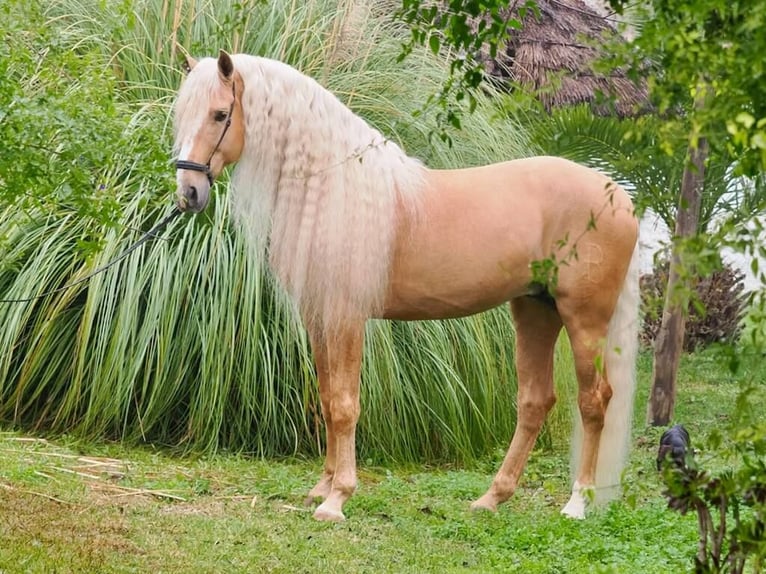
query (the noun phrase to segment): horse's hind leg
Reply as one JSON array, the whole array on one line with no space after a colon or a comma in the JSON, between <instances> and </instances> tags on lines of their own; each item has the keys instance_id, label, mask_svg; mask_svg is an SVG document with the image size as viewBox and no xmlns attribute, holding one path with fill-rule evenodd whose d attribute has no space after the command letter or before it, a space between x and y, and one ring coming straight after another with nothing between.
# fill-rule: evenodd
<instances>
[{"instance_id":1,"label":"horse's hind leg","mask_svg":"<svg viewBox=\"0 0 766 574\"><path fill-rule=\"evenodd\" d=\"M586 496L587 490L594 487L599 445L607 407L613 392L608 382L604 359L605 343L609 320L613 307L611 298L606 296L599 298L591 298L586 306L580 300L572 305L564 299L557 302L571 343L578 382L578 404L583 426L583 438L579 466L577 470L571 498L562 511L565 515L575 518L585 518Z\"/></svg>"},{"instance_id":2,"label":"horse's hind leg","mask_svg":"<svg viewBox=\"0 0 766 574\"><path fill-rule=\"evenodd\" d=\"M500 468L487 492L471 505L471 509L488 509L494 511L498 504L506 500L512 495L547 414L556 401L553 383L553 367L555 343L562 326L561 320L553 304L530 296L512 300L511 307L516 328L516 363L518 384L517 413L517 424L509 449Z\"/></svg>"}]
</instances>

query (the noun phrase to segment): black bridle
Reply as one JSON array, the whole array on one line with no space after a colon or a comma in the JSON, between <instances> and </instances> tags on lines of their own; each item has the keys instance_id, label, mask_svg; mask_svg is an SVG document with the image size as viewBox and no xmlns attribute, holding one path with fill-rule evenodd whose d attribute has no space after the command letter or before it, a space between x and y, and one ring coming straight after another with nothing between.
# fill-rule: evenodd
<instances>
[{"instance_id":1,"label":"black bridle","mask_svg":"<svg viewBox=\"0 0 766 574\"><path fill-rule=\"evenodd\" d=\"M211 152L205 164L203 164L187 160L178 160L175 162L176 170L188 170L200 172L205 174L212 188L214 177L212 173L210 164L214 155L218 150L224 138L232 123L232 116L236 99L235 84L232 80L232 95L233 99L228 112L226 122L219 138L215 146Z\"/></svg>"}]
</instances>

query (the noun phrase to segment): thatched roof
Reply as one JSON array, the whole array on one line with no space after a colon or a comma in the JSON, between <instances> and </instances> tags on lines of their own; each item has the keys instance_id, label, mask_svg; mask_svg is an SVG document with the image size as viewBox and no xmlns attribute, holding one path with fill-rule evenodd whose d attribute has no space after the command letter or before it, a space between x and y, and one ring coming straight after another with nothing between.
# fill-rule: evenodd
<instances>
[{"instance_id":1,"label":"thatched roof","mask_svg":"<svg viewBox=\"0 0 766 574\"><path fill-rule=\"evenodd\" d=\"M604 11L599 11L592 0L587 3L582 0L537 0L539 18L530 10L522 20L523 28L512 33L512 37L505 47L499 48L496 59L483 56L485 67L490 76L502 84L508 84L509 79L528 86L535 91L546 108L590 102L597 113L610 114L615 111L621 116L633 115L648 107L648 92L645 83L637 85L621 71L615 71L607 76L594 73L591 63L602 55L600 48L605 37L616 37L618 32ZM614 107L604 103L603 96L614 98Z\"/></svg>"}]
</instances>

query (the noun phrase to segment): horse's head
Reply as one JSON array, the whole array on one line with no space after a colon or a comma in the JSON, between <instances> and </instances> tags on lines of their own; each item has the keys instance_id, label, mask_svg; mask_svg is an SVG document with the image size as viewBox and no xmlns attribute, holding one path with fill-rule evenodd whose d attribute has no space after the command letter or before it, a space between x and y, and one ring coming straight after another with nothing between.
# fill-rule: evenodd
<instances>
[{"instance_id":1,"label":"horse's head","mask_svg":"<svg viewBox=\"0 0 766 574\"><path fill-rule=\"evenodd\" d=\"M189 74L181 86L175 106L175 140L174 149L177 154L177 204L182 211L200 212L208 205L210 189L214 180L225 166L238 161L244 145L244 119L241 102L243 88L241 76L234 68L232 58L222 50L218 59L206 58L198 62L187 56L185 68Z\"/></svg>"}]
</instances>

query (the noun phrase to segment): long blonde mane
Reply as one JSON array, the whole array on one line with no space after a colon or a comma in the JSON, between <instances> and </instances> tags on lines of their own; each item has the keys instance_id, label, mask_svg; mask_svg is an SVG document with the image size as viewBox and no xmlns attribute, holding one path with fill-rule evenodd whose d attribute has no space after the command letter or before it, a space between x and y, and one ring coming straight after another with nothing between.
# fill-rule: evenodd
<instances>
[{"instance_id":1,"label":"long blonde mane","mask_svg":"<svg viewBox=\"0 0 766 574\"><path fill-rule=\"evenodd\" d=\"M232 177L232 212L259 255L267 248L270 265L299 308L304 321L321 321L327 328L345 318L366 318L380 309L386 292L397 227L398 207L415 216L425 168L344 106L336 97L313 80L281 62L245 55L234 55L233 62L244 83L242 102L246 126L245 147ZM210 74L199 75L216 77L215 59L198 63L210 67Z\"/></svg>"}]
</instances>

